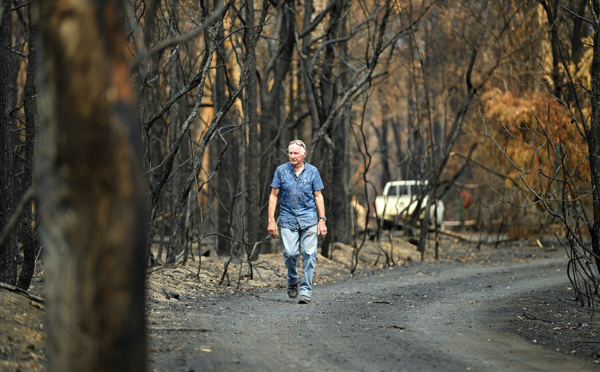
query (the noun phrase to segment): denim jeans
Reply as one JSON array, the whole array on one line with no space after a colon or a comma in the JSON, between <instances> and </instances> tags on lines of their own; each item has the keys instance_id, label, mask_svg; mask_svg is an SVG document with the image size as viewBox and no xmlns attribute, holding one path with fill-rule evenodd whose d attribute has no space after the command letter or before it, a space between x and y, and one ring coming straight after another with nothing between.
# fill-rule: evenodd
<instances>
[{"instance_id":1,"label":"denim jeans","mask_svg":"<svg viewBox=\"0 0 600 372\"><path fill-rule=\"evenodd\" d=\"M312 283L317 252L318 239L317 224L303 229L292 230L284 227L280 227L284 250L284 261L288 271L287 276L288 285L292 285L298 283L298 277L297 264L300 247L302 254L302 269L303 275L298 294L310 297L312 293Z\"/></svg>"}]
</instances>

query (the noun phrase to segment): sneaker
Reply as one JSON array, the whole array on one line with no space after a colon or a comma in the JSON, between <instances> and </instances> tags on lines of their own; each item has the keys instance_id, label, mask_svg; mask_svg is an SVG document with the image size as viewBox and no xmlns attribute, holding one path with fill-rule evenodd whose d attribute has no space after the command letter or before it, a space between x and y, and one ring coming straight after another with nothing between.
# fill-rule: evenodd
<instances>
[{"instance_id":1,"label":"sneaker","mask_svg":"<svg viewBox=\"0 0 600 372\"><path fill-rule=\"evenodd\" d=\"M291 298L296 298L298 295L298 283L294 284L292 284L288 285L287 292L288 296Z\"/></svg>"},{"instance_id":2,"label":"sneaker","mask_svg":"<svg viewBox=\"0 0 600 372\"><path fill-rule=\"evenodd\" d=\"M306 304L310 303L311 299L311 298L305 295L301 295L298 300L298 303L301 304Z\"/></svg>"}]
</instances>

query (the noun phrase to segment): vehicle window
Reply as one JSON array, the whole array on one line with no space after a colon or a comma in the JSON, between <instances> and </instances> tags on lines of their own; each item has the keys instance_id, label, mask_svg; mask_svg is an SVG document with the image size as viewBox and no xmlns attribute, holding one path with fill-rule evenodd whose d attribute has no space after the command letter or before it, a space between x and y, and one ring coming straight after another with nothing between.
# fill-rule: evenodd
<instances>
[{"instance_id":1,"label":"vehicle window","mask_svg":"<svg viewBox=\"0 0 600 372\"><path fill-rule=\"evenodd\" d=\"M397 187L395 186L390 186L388 190L388 195L391 196L396 196L397 194Z\"/></svg>"},{"instance_id":2,"label":"vehicle window","mask_svg":"<svg viewBox=\"0 0 600 372\"><path fill-rule=\"evenodd\" d=\"M400 191L400 195L405 195L403 196L410 195L410 191L409 186L405 185L401 185L400 187L399 185Z\"/></svg>"},{"instance_id":3,"label":"vehicle window","mask_svg":"<svg viewBox=\"0 0 600 372\"><path fill-rule=\"evenodd\" d=\"M416 184L412 186L412 194L416 196L418 196L421 192L421 186L420 184Z\"/></svg>"}]
</instances>

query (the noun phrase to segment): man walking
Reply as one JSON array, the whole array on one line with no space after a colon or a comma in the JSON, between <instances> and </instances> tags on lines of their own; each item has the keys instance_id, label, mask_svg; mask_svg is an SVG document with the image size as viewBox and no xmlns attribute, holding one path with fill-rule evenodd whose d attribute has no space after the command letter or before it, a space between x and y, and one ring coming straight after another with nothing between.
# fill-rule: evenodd
<instances>
[{"instance_id":1,"label":"man walking","mask_svg":"<svg viewBox=\"0 0 600 372\"><path fill-rule=\"evenodd\" d=\"M289 162L277 167L271 186L272 187L268 209L268 231L271 237L276 237L278 233L278 227L275 218L275 212L279 196L281 195L279 220L284 250L284 261L288 271L287 276L288 287L287 292L290 298L298 298L299 303L306 304L310 302L312 291L312 283L316 258L318 241L318 235L325 237L327 232L324 201L321 191L324 187L319 172L317 168L305 162L306 152L306 146L302 140L294 140L289 143L288 152ZM303 262L302 266L303 278L298 287L298 279L297 262L300 249L301 248Z\"/></svg>"}]
</instances>

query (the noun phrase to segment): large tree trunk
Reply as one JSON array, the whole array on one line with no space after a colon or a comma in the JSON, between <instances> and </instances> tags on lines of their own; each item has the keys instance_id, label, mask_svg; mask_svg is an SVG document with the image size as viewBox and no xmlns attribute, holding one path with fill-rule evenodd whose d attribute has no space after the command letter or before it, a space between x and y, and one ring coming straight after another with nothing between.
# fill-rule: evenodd
<instances>
[{"instance_id":1,"label":"large tree trunk","mask_svg":"<svg viewBox=\"0 0 600 372\"><path fill-rule=\"evenodd\" d=\"M30 7L29 16L29 26L30 30L29 41L29 48L27 72L24 94L25 128L25 155L24 180L24 189L28 189L32 187L34 166L36 130L36 113L35 102L36 91L35 82L37 67L37 24L38 20L33 17L32 12ZM36 260L39 252L39 245L35 236L33 225L33 203L29 199L22 213L21 226L24 259L23 266L18 279L17 286L25 290L29 288L35 269Z\"/></svg>"},{"instance_id":2,"label":"large tree trunk","mask_svg":"<svg viewBox=\"0 0 600 372\"><path fill-rule=\"evenodd\" d=\"M160 107L159 96L149 82L155 75L160 55L157 53L141 60L136 72L136 84L140 94L138 98L140 116L143 120L154 112L148 112L150 108ZM152 251L152 247L157 223L156 218L158 213L159 203L162 205L166 204L166 199L161 191L164 183L160 176L168 177L165 172L156 176L156 172L148 171L146 179L149 192L147 202L149 206L149 214L147 252L147 263L152 266L156 261ZM160 164L162 153L158 150L162 145L154 143L154 138L162 138L163 125L155 125L149 128L144 125L142 132L143 160L144 171L152 169L153 164ZM143 48L150 48L154 40L156 33L155 29L159 0L150 0L144 4L143 31ZM163 229L167 227L164 218L162 222Z\"/></svg>"},{"instance_id":3,"label":"large tree trunk","mask_svg":"<svg viewBox=\"0 0 600 372\"><path fill-rule=\"evenodd\" d=\"M255 52L251 47L251 41L255 33L254 24L254 5L253 1L247 1L246 5L247 13L247 32L245 42L248 53L246 63L251 64L246 91L246 98L245 117L248 128L248 146L247 167L248 165L246 184L248 196L248 203L249 207L246 219L246 224L248 231L248 241L252 243L259 241L261 233L259 229L260 208L259 195L258 129L257 108L257 92L256 59ZM258 257L258 248L252 258L254 259ZM253 246L250 246L246 248L252 250ZM261 234L265 235L264 230Z\"/></svg>"},{"instance_id":4,"label":"large tree trunk","mask_svg":"<svg viewBox=\"0 0 600 372\"><path fill-rule=\"evenodd\" d=\"M216 143L217 152L215 161L222 163L216 176L217 182L216 192L218 203L217 207L218 213L218 230L219 234L218 238L217 253L220 255L229 255L231 246L230 231L232 214L233 214L234 193L235 177L234 173L235 166L232 162L233 158L232 154L233 150L231 147L233 138L231 134L226 134L225 137L229 143L229 147L219 138ZM226 81L225 77L226 61L224 60L226 51L223 43L220 43L216 55L216 74L214 92L214 108L215 112L219 111L226 103ZM224 32L223 28L219 28L217 35L217 40L224 40ZM214 10L222 6L222 0L215 0ZM222 126L229 125L226 115L223 120Z\"/></svg>"},{"instance_id":5,"label":"large tree trunk","mask_svg":"<svg viewBox=\"0 0 600 372\"><path fill-rule=\"evenodd\" d=\"M329 193L331 200L331 210L326 213L332 217L332 221L327 223L333 228L333 242L342 242L346 244L350 243L352 239L353 223L352 200L351 189L349 142L349 137L348 130L350 123L350 110L348 109L340 116L341 123L334 133L333 138L335 144L333 159L334 166L332 170L333 178Z\"/></svg>"},{"instance_id":6,"label":"large tree trunk","mask_svg":"<svg viewBox=\"0 0 600 372\"><path fill-rule=\"evenodd\" d=\"M165 127L168 133L166 145L164 146L163 155L171 154L171 148L179 147L177 153L171 156L169 160L169 170L165 173L172 174L172 169L177 169L180 162L177 160L183 158L184 154L183 147L183 141L178 142L182 125L185 121L185 117L180 121L180 112L186 111L185 101L175 101L168 112L163 118L165 122ZM180 186L185 181L184 176L180 173L175 173L170 177L164 178L165 182L163 199L165 203L165 210L172 210L177 202L177 198ZM182 87L178 72L178 63L170 63L168 75L169 99L172 99ZM171 1L169 5L170 13L170 18L168 36L173 38L178 36L179 12L179 6L177 1ZM185 223L170 213L163 218L162 223L171 226ZM166 263L175 263L177 251L167 250ZM167 52L176 54L178 46L174 46ZM157 189L158 193L162 189ZM153 243L154 236L151 238Z\"/></svg>"},{"instance_id":7,"label":"large tree trunk","mask_svg":"<svg viewBox=\"0 0 600 372\"><path fill-rule=\"evenodd\" d=\"M351 124L351 110L350 105L347 105L340 116L340 122L338 126L334 128L333 139L334 147L333 162L334 166L332 170L333 176L333 181L330 186L331 204L332 209L328 214L333 217L333 223L329 224L334 228L333 242L339 241L348 244L351 242L352 238L353 223L352 218L351 191L351 187L349 143L349 128ZM341 64L340 69L340 81L343 86L350 86L350 68L345 64ZM335 36L342 38L348 36L348 20L345 16L337 27L338 34ZM342 59L345 60L348 58L348 48L346 43L341 43L338 48Z\"/></svg>"},{"instance_id":8,"label":"large tree trunk","mask_svg":"<svg viewBox=\"0 0 600 372\"><path fill-rule=\"evenodd\" d=\"M47 294L47 337L48 371L145 371L144 282L145 237L144 194L138 147L131 143L139 139L135 101L129 74L129 65L124 54L129 48L119 22L124 18L121 1L112 0L99 2L54 0L39 2L41 18L40 23L43 83L40 87L40 135L39 150L40 220L40 230L46 254Z\"/></svg>"},{"instance_id":9,"label":"large tree trunk","mask_svg":"<svg viewBox=\"0 0 600 372\"><path fill-rule=\"evenodd\" d=\"M2 6L3 10L0 27L0 149L1 153L0 162L0 232L4 231L14 210L14 155L12 133L12 119L11 114L14 105L13 78L13 62L11 24L11 10L12 0L2 0ZM17 265L16 260L17 248L13 232L0 248L0 281L13 285L16 283Z\"/></svg>"},{"instance_id":10,"label":"large tree trunk","mask_svg":"<svg viewBox=\"0 0 600 372\"><path fill-rule=\"evenodd\" d=\"M598 17L594 24L592 74L592 86L591 105L592 113L591 128L587 134L587 138L589 149L589 158L591 172L592 190L594 215L592 228L590 232L593 252L595 257L597 267L600 269L600 26L598 26ZM593 0L593 8L597 16L600 11L600 2L597 0Z\"/></svg>"}]
</instances>

